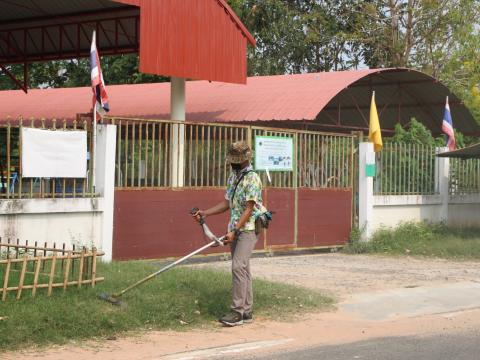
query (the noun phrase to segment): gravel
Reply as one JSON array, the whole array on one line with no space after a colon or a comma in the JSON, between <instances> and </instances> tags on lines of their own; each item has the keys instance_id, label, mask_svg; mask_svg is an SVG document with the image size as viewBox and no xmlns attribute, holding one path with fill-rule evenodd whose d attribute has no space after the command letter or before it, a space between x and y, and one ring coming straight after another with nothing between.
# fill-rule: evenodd
<instances>
[{"instance_id":1,"label":"gravel","mask_svg":"<svg viewBox=\"0 0 480 360\"><path fill-rule=\"evenodd\" d=\"M412 287L464 281L480 281L480 263L472 262L406 257L390 257L374 255L348 255L337 253L325 254L263 257L250 259L253 276L275 281L279 281L324 291L340 300L347 298L354 294L403 287ZM195 267L205 267L230 271L230 261L219 261L193 265Z\"/></svg>"}]
</instances>

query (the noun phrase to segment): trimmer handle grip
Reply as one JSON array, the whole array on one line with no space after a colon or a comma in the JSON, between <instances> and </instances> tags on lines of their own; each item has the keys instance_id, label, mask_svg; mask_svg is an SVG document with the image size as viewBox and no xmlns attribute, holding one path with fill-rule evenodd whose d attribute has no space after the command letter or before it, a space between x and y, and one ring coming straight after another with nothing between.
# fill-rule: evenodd
<instances>
[{"instance_id":1,"label":"trimmer handle grip","mask_svg":"<svg viewBox=\"0 0 480 360\"><path fill-rule=\"evenodd\" d=\"M190 210L190 214L193 215L199 211L199 208L197 207L195 207ZM202 216L200 216L200 220L199 221L200 225L203 225L204 224L204 220Z\"/></svg>"}]
</instances>

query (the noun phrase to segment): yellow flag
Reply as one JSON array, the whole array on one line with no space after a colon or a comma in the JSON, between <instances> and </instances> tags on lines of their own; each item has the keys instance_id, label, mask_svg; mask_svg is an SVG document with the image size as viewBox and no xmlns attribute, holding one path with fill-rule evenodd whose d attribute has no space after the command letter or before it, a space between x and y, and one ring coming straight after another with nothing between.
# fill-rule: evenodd
<instances>
[{"instance_id":1,"label":"yellow flag","mask_svg":"<svg viewBox=\"0 0 480 360\"><path fill-rule=\"evenodd\" d=\"M369 133L368 140L374 144L374 151L377 152L381 151L383 145L380 126L379 119L375 102L375 92L373 92L371 102L370 114Z\"/></svg>"}]
</instances>

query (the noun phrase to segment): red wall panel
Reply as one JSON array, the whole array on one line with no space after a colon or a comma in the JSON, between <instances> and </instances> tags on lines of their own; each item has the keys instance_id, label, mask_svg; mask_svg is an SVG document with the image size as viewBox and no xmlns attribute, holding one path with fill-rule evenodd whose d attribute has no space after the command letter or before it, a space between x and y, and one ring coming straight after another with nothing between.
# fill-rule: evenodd
<instances>
[{"instance_id":1,"label":"red wall panel","mask_svg":"<svg viewBox=\"0 0 480 360\"><path fill-rule=\"evenodd\" d=\"M298 194L299 198L298 203L298 247L308 247L338 245L344 245L348 240L349 234L351 230L352 202L352 194L351 190L321 189L323 190L299 189Z\"/></svg>"},{"instance_id":2,"label":"red wall panel","mask_svg":"<svg viewBox=\"0 0 480 360\"><path fill-rule=\"evenodd\" d=\"M294 244L294 206L295 194L294 190L284 189L269 189L264 192L264 198L266 205L269 210L274 212L273 219L270 227L267 231L266 244L268 246L274 246Z\"/></svg>"},{"instance_id":3,"label":"red wall panel","mask_svg":"<svg viewBox=\"0 0 480 360\"><path fill-rule=\"evenodd\" d=\"M224 195L224 190L137 190L115 190L113 258L118 260L125 259L158 258L185 255L202 246L206 243L203 237L203 233L200 227L191 217L189 213L190 209L195 206L206 208L212 206L221 201ZM223 214L208 218L207 222L211 230L217 235L223 235L226 231L228 215ZM212 248L212 252L224 252L229 250L225 248Z\"/></svg>"},{"instance_id":4,"label":"red wall panel","mask_svg":"<svg viewBox=\"0 0 480 360\"><path fill-rule=\"evenodd\" d=\"M166 75L186 78L237 83L246 83L247 59L247 38L237 22L225 9L221 2L210 0L141 0L140 27L140 68L141 72Z\"/></svg>"},{"instance_id":5,"label":"red wall panel","mask_svg":"<svg viewBox=\"0 0 480 360\"><path fill-rule=\"evenodd\" d=\"M206 208L214 205L223 199L224 189L208 189L200 190L187 188L182 190L115 190L113 257L117 260L151 258L161 258L185 255L205 244L202 230L189 214L190 209L194 206ZM298 247L312 247L344 244L347 240L351 227L351 191L333 190L318 190L298 189ZM269 189L263 193L268 209L275 211L274 218L268 231L266 246L282 246L294 244L294 213L295 191L286 189ZM207 218L208 225L215 234L222 235L226 232L228 213ZM209 249L206 253L229 252L228 246ZM264 239L260 238L256 245L257 250L264 248Z\"/></svg>"}]
</instances>

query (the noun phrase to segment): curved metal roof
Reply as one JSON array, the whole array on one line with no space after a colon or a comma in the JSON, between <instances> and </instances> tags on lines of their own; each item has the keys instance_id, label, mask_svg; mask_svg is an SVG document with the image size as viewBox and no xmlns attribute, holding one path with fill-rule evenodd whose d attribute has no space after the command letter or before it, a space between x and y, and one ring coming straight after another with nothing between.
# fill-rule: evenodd
<instances>
[{"instance_id":1,"label":"curved metal roof","mask_svg":"<svg viewBox=\"0 0 480 360\"><path fill-rule=\"evenodd\" d=\"M371 91L376 90L376 100L382 131L392 131L396 123L406 124L414 117L423 123L435 134L440 134L445 102L445 97L449 95L454 127L465 134L480 135L480 128L466 107L442 84L426 74L406 69L368 69L364 70L272 76L249 77L246 86L202 81L187 82L187 121L246 122L266 123L271 126L307 126L313 129L337 131L367 130L368 124ZM33 90L27 95L22 95L15 91L0 92L0 119L5 119L7 115L14 117L21 115L25 118L74 118L75 114L90 112L91 88L86 88ZM123 116L168 119L170 110L170 88L168 83L108 86L112 116Z\"/></svg>"}]
</instances>

